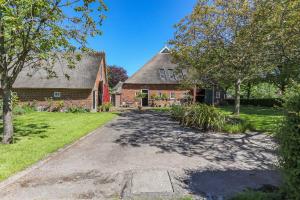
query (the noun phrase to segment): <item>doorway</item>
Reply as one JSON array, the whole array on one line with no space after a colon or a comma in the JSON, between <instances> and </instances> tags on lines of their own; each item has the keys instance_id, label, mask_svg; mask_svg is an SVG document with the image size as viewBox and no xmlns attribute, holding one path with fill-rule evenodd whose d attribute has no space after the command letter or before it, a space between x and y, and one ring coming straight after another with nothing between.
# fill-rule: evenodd
<instances>
[{"instance_id":1,"label":"doorway","mask_svg":"<svg viewBox=\"0 0 300 200\"><path fill-rule=\"evenodd\" d=\"M148 92L150 92L146 89L144 89L141 91L145 96L146 97L142 98L142 106L145 107L143 106L148 106L149 105L148 98L149 100L148 95L149 97Z\"/></svg>"}]
</instances>

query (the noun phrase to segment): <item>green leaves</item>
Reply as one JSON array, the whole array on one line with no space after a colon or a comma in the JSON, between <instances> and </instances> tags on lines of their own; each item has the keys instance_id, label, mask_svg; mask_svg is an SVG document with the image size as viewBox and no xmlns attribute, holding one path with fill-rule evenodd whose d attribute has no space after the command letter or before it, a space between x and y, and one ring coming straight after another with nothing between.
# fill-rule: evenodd
<instances>
[{"instance_id":1,"label":"green leaves","mask_svg":"<svg viewBox=\"0 0 300 200\"><path fill-rule=\"evenodd\" d=\"M179 121L182 125L186 126L199 128L205 131L211 130L216 131L218 131L222 129L225 123L225 116L219 111L215 108L214 107L203 104L198 104L187 107L189 106L173 106L171 111L173 118Z\"/></svg>"},{"instance_id":2,"label":"green leaves","mask_svg":"<svg viewBox=\"0 0 300 200\"><path fill-rule=\"evenodd\" d=\"M286 113L285 119L277 135L277 138L279 142L280 165L283 171L285 187L284 188L287 195L287 199L300 199L300 146L300 94L299 84L289 91L287 93L285 96L285 103L284 105L287 112Z\"/></svg>"},{"instance_id":3,"label":"green leaves","mask_svg":"<svg viewBox=\"0 0 300 200\"><path fill-rule=\"evenodd\" d=\"M59 55L64 57L64 53L68 54L77 50L84 51L88 50L87 39L101 34L100 26L103 19L103 14L107 9L103 1L89 0L70 0L66 1L56 0L23 0L5 1L1 0L0 9L2 15L0 22L2 41L0 41L0 45L2 52L0 56L0 71L10 75L10 85L12 85L19 72L23 69L25 63L36 68L42 68L37 64L43 61L47 61L50 59L57 59L56 52L65 52ZM47 66L47 71L51 72L51 66ZM97 9L92 9L91 3ZM71 59L66 59L73 65Z\"/></svg>"}]
</instances>

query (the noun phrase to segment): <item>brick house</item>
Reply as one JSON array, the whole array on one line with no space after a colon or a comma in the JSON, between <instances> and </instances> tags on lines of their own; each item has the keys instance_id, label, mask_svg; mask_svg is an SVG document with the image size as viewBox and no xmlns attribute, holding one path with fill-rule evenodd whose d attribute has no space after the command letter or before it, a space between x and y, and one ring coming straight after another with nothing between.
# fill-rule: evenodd
<instances>
[{"instance_id":1,"label":"brick house","mask_svg":"<svg viewBox=\"0 0 300 200\"><path fill-rule=\"evenodd\" d=\"M113 93L114 105L125 105L160 106L166 106L181 102L189 96L192 96L194 102L200 102L210 104L218 103L224 96L223 92L214 88L210 89L190 88L182 88L180 81L187 76L187 72L177 69L177 64L173 63L169 49L165 47L148 62L127 80L123 83L113 89L118 92ZM134 97L140 92L144 93L147 96L140 101Z\"/></svg>"},{"instance_id":2,"label":"brick house","mask_svg":"<svg viewBox=\"0 0 300 200\"><path fill-rule=\"evenodd\" d=\"M53 65L53 70L56 74L56 76L50 79L47 71L42 68L37 71L33 69L24 68L13 85L13 90L17 95L21 102L31 102L35 101L39 106L43 106L47 104L47 99L51 99L54 101L64 101L65 107L76 106L84 107L93 111L97 110L97 106L102 104L104 102L109 102L109 94L106 69L105 53L89 53L82 55L81 61L76 61L75 68L71 69L69 68L66 60L60 59ZM66 73L69 77L69 80L66 76Z\"/></svg>"}]
</instances>

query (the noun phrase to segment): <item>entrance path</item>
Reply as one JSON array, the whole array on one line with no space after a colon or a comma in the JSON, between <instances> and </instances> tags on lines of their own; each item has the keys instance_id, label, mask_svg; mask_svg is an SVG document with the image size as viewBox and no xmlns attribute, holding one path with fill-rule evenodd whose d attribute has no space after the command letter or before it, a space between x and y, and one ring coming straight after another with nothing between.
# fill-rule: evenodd
<instances>
[{"instance_id":1,"label":"entrance path","mask_svg":"<svg viewBox=\"0 0 300 200\"><path fill-rule=\"evenodd\" d=\"M275 144L269 136L257 133L245 134L241 135L212 133L202 133L196 130L180 127L177 122L172 121L167 114L150 111L139 112L132 111L123 113L116 119L66 150L54 156L45 163L1 190L0 199L138 199L175 199L190 194L197 198L218 199L229 196L246 188L256 188L266 185L277 185L281 182L279 174L273 169L277 159L275 155Z\"/></svg>"}]
</instances>

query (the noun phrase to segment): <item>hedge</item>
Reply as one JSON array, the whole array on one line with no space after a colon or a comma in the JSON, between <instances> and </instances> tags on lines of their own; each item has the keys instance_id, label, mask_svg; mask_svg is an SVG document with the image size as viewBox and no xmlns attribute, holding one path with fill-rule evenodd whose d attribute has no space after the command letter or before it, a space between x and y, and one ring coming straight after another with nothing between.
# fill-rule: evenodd
<instances>
[{"instance_id":1,"label":"hedge","mask_svg":"<svg viewBox=\"0 0 300 200\"><path fill-rule=\"evenodd\" d=\"M282 99L276 98L265 98L263 99L241 99L240 102L241 105L250 105L255 106L272 107L276 106L278 107L282 107L283 101ZM234 99L225 99L224 102L221 103L224 104L234 105L235 101Z\"/></svg>"}]
</instances>

